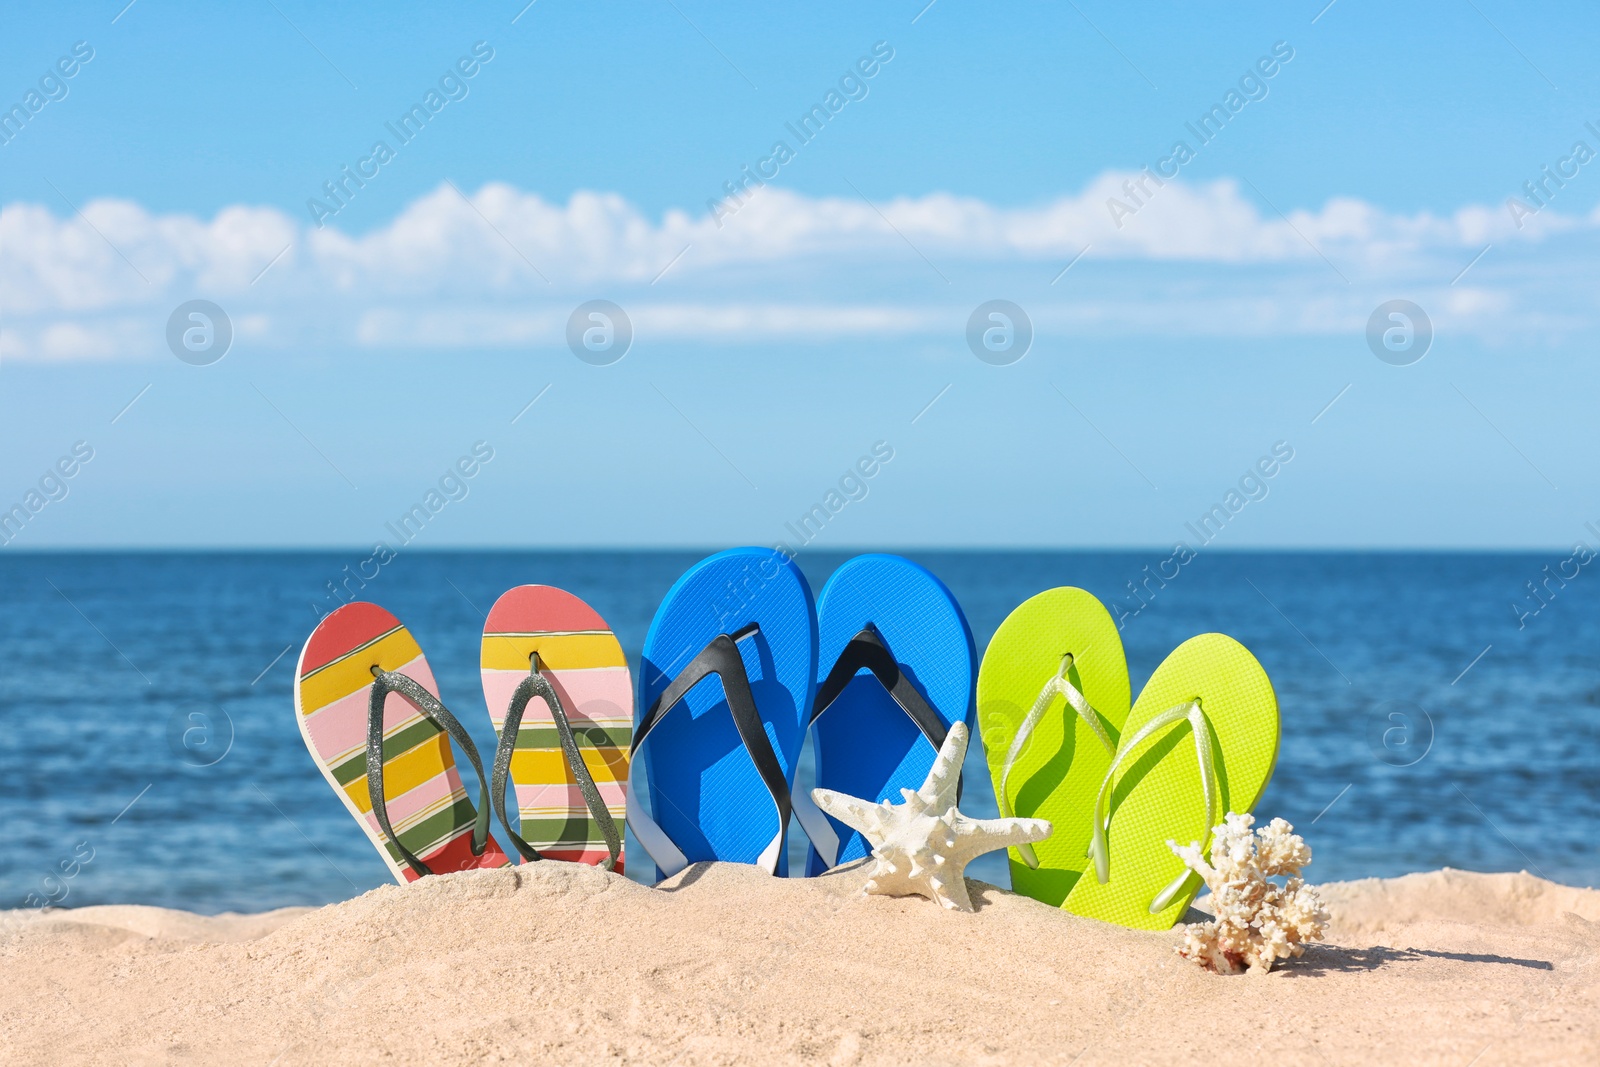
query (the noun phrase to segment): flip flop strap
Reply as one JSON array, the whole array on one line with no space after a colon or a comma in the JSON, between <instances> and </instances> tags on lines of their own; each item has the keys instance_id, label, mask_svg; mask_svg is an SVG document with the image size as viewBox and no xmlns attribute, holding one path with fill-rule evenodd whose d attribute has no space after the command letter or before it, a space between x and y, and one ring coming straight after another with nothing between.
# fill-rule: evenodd
<instances>
[{"instance_id":1,"label":"flip flop strap","mask_svg":"<svg viewBox=\"0 0 1600 1067\"><path fill-rule=\"evenodd\" d=\"M997 798L1000 818L1013 818L1007 787L1009 776L1015 764L1026 748L1034 730L1058 695L1063 699L1092 730L1109 754L1114 754L1116 749L1097 714L1086 698L1066 676L1071 661L1066 661L1058 674L1045 684L1018 730L1005 758ZM1028 867L1037 870L1039 862L1030 844L1024 843L1015 846L1019 854Z\"/></svg>"},{"instance_id":2,"label":"flip flop strap","mask_svg":"<svg viewBox=\"0 0 1600 1067\"><path fill-rule=\"evenodd\" d=\"M433 873L429 867L402 844L392 827L386 807L383 774L384 706L388 693L398 694L448 735L466 755L478 777L480 802L473 830L471 849L473 856L482 855L486 848L489 831L489 805L481 803L488 790L477 749L465 729L451 712L429 691L410 677L396 671L384 671L375 667L373 683L370 690L366 758L367 783L372 810L386 838L415 873L426 876Z\"/></svg>"},{"instance_id":3,"label":"flip flop strap","mask_svg":"<svg viewBox=\"0 0 1600 1067\"><path fill-rule=\"evenodd\" d=\"M504 800L510 764L526 707L534 696L542 698L550 709L565 757L591 817L599 827L605 839L609 855L600 865L607 870L614 870L621 851L621 839L614 822L582 757L567 715L554 686L537 670L530 668L530 675L520 682L511 699L498 741L492 775L491 790L496 811L505 833L524 860L535 861L544 858L537 850L511 829Z\"/></svg>"},{"instance_id":4,"label":"flip flop strap","mask_svg":"<svg viewBox=\"0 0 1600 1067\"><path fill-rule=\"evenodd\" d=\"M732 634L722 633L713 638L666 687L643 717L629 748L628 821L641 845L665 878L677 873L689 865L686 856L652 818L646 815L636 793L634 774L639 762L635 757L648 735L698 683L715 674L722 684L725 702L742 742L778 811L779 830L756 862L770 874L775 872L792 806L787 777L765 731L736 642L759 633L759 623L751 623Z\"/></svg>"},{"instance_id":5,"label":"flip flop strap","mask_svg":"<svg viewBox=\"0 0 1600 1067\"><path fill-rule=\"evenodd\" d=\"M938 752L942 746L948 729L937 712L932 709L901 669L899 663L875 627L869 624L847 643L818 690L808 724L813 723L829 709L862 669L868 669Z\"/></svg>"},{"instance_id":6,"label":"flip flop strap","mask_svg":"<svg viewBox=\"0 0 1600 1067\"><path fill-rule=\"evenodd\" d=\"M867 669L917 727L936 753L942 748L948 729L939 715L927 702L901 669L898 661L876 629L868 624L846 644L818 690L808 722L808 727L830 708L862 669ZM820 809L802 791L794 795L794 814L828 868L836 865L840 844L838 835ZM959 803L961 783L958 776L957 797Z\"/></svg>"},{"instance_id":7,"label":"flip flop strap","mask_svg":"<svg viewBox=\"0 0 1600 1067\"><path fill-rule=\"evenodd\" d=\"M1127 756L1157 732L1185 721L1191 723L1202 788L1205 794L1205 824L1201 832L1201 842L1205 840L1215 823L1216 772L1208 725L1198 699L1185 702L1157 715L1122 743L1107 772L1097 797L1093 817L1090 853L1094 861L1098 880L1102 885L1109 880L1109 857L1107 839L1110 815L1105 813L1106 801L1114 776ZM1154 897L1149 908L1152 915L1165 909L1195 874L1191 871L1186 871Z\"/></svg>"}]
</instances>

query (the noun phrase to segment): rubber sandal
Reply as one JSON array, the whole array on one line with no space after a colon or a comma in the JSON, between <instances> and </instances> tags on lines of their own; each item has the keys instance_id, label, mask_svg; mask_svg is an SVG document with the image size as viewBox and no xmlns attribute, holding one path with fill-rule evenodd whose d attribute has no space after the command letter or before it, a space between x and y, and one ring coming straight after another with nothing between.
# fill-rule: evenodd
<instances>
[{"instance_id":1,"label":"rubber sandal","mask_svg":"<svg viewBox=\"0 0 1600 1067\"><path fill-rule=\"evenodd\" d=\"M304 742L325 778L366 833L398 882L407 883L427 874L506 866L510 862L489 833L489 806L477 809L468 797L456 767L452 741L463 751L477 774L482 801L488 792L477 750L460 722L438 701L436 681L416 641L396 617L375 604L355 602L326 615L309 637L298 660L294 692L296 716Z\"/></svg>"},{"instance_id":2,"label":"rubber sandal","mask_svg":"<svg viewBox=\"0 0 1600 1067\"><path fill-rule=\"evenodd\" d=\"M1130 687L1123 647L1115 621L1097 598L1080 588L1062 587L1036 594L1011 612L996 631L984 654L977 685L980 727L1001 817L1048 818L1056 830L1045 842L1008 850L1013 891L1059 907L1085 871L1093 805L1129 713Z\"/></svg>"},{"instance_id":3,"label":"rubber sandal","mask_svg":"<svg viewBox=\"0 0 1600 1067\"><path fill-rule=\"evenodd\" d=\"M637 707L641 709L630 753L630 775L636 775L643 762L649 781L650 815L638 800L633 777L629 779L628 824L664 878L696 861L717 860L755 864L776 875L788 871L784 846L793 780L813 691L816 663L816 624L812 595L803 574L785 555L768 549L740 548L713 555L692 567L671 587L651 623L644 646Z\"/></svg>"},{"instance_id":4,"label":"rubber sandal","mask_svg":"<svg viewBox=\"0 0 1600 1067\"><path fill-rule=\"evenodd\" d=\"M921 566L895 555L867 554L848 560L833 573L818 599L820 679L809 718L815 739L817 787L859 798L900 803L902 789L921 789L950 727L959 721L973 729L976 652L970 628L955 598L938 578ZM811 841L806 870L808 877L866 856L872 845L861 833L822 812L802 792L794 797L795 814Z\"/></svg>"},{"instance_id":5,"label":"rubber sandal","mask_svg":"<svg viewBox=\"0 0 1600 1067\"><path fill-rule=\"evenodd\" d=\"M548 859L582 862L621 872L627 772L633 720L632 681L620 643L600 615L576 595L550 586L526 585L509 590L496 601L485 622L480 659L485 700L499 738L489 790L506 837L525 861ZM511 829L504 801L508 776L514 787L521 834Z\"/></svg>"},{"instance_id":6,"label":"rubber sandal","mask_svg":"<svg viewBox=\"0 0 1600 1067\"><path fill-rule=\"evenodd\" d=\"M1268 783L1276 761L1280 728L1276 697L1268 676L1251 653L1230 637L1213 633L1191 638L1172 652L1151 677L1128 716L1119 749L1098 790L1091 819L1090 852L1095 871L1079 880L1063 905L1070 912L1134 928L1166 930L1180 920L1203 883L1168 846L1198 841L1205 853L1214 827L1229 813L1249 813Z\"/></svg>"}]
</instances>

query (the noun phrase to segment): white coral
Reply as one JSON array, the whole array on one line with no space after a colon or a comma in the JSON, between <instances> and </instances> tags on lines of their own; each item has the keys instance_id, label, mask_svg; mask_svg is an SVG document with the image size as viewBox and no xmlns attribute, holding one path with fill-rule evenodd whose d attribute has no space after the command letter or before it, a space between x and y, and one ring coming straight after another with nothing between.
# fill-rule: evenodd
<instances>
[{"instance_id":1,"label":"white coral","mask_svg":"<svg viewBox=\"0 0 1600 1067\"><path fill-rule=\"evenodd\" d=\"M1187 925L1177 953L1210 970L1227 975L1250 969L1269 971L1277 960L1301 956L1306 942L1322 939L1329 917L1316 890L1299 877L1301 870L1312 862L1312 851L1281 817L1253 833L1254 818L1248 814L1229 813L1224 824L1214 828L1209 863L1204 858L1198 842L1183 847L1169 841L1169 846L1190 868L1201 875L1210 889L1216 918L1209 922ZM1287 883L1281 887L1268 879L1287 875Z\"/></svg>"}]
</instances>

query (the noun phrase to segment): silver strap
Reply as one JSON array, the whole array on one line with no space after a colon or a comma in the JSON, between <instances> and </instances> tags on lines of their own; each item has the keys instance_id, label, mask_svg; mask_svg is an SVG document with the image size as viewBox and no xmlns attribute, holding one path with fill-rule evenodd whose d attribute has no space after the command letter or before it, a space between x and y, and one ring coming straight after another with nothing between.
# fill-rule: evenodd
<instances>
[{"instance_id":1,"label":"silver strap","mask_svg":"<svg viewBox=\"0 0 1600 1067\"><path fill-rule=\"evenodd\" d=\"M1058 695L1088 724L1109 755L1117 751L1095 711L1084 696L1068 677L1073 665L1073 656L1069 653L1063 656L1058 673L1042 688L1031 709L1019 727L1006 756L997 793L999 813L1002 818L1014 817L1007 790L1009 775L1031 740L1033 732ZM1038 869L1039 862L1030 844L1022 843L1015 847L1028 868Z\"/></svg>"},{"instance_id":2,"label":"silver strap","mask_svg":"<svg viewBox=\"0 0 1600 1067\"><path fill-rule=\"evenodd\" d=\"M1214 758L1208 726L1199 701L1199 697L1164 711L1154 717L1134 734L1124 740L1108 769L1097 797L1093 817L1090 854L1094 861L1098 881L1104 885L1109 879L1109 856L1107 839L1110 817L1106 812L1106 803L1113 780L1124 759L1146 740L1158 732L1184 721L1189 721L1193 733L1202 787L1205 795L1205 823L1201 831L1201 842L1205 841L1216 821L1215 810L1216 781ZM1182 891L1189 880L1198 876L1192 871L1186 871L1154 897L1149 907L1151 915L1164 910Z\"/></svg>"}]
</instances>

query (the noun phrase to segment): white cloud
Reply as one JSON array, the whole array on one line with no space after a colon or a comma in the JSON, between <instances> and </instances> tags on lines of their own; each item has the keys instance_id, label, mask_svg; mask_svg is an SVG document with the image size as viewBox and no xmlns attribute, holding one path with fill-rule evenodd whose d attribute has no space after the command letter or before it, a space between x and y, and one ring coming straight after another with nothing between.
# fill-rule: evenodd
<instances>
[{"instance_id":1,"label":"white cloud","mask_svg":"<svg viewBox=\"0 0 1600 1067\"><path fill-rule=\"evenodd\" d=\"M1230 180L1135 189L1133 175L1105 173L1080 192L1037 207L1005 208L948 193L867 203L859 198L812 198L768 185L718 219L674 210L654 220L617 194L579 192L562 206L501 183L487 184L468 201L447 183L415 201L387 224L363 235L306 226L273 207L231 206L207 221L186 214L156 215L126 200L97 200L65 218L33 203L8 204L0 214L0 357L49 360L106 358L160 352L166 313L196 295L216 300L234 315L240 339L268 347L314 339L357 346L458 347L560 343L566 314L580 300L608 295L628 307L637 327L663 337L721 339L913 334L958 327L972 292L1017 296L1042 324L1152 332L1322 333L1357 328L1378 298L1431 295L1440 315L1466 328L1508 333L1502 320L1530 302L1565 299L1550 289L1548 256L1584 257L1600 220L1542 212L1517 227L1503 207L1467 206L1449 215L1397 214L1349 197L1281 217ZM1493 249L1466 289L1450 281L1486 244ZM1091 251L1059 288L1049 279L1087 247ZM1575 322L1573 308L1540 308L1541 321ZM1106 205L1112 198L1134 209L1116 223Z\"/></svg>"},{"instance_id":2,"label":"white cloud","mask_svg":"<svg viewBox=\"0 0 1600 1067\"><path fill-rule=\"evenodd\" d=\"M894 336L961 328L943 309L861 305L630 303L627 310L636 333L672 340L717 338L808 339L878 335ZM371 346L444 348L459 345L464 337L481 346L526 345L563 337L569 308L532 312L461 305L455 308L414 310L402 307L389 307L364 313L356 330L360 343Z\"/></svg>"},{"instance_id":3,"label":"white cloud","mask_svg":"<svg viewBox=\"0 0 1600 1067\"><path fill-rule=\"evenodd\" d=\"M298 236L296 224L276 209L234 206L224 209L209 223L184 215L154 216L130 201L103 199L86 204L81 217L58 218L41 206L27 204L7 205L0 218L0 313L24 314L48 311L68 312L163 302L180 279L206 291L238 292L247 287L255 272Z\"/></svg>"}]
</instances>

